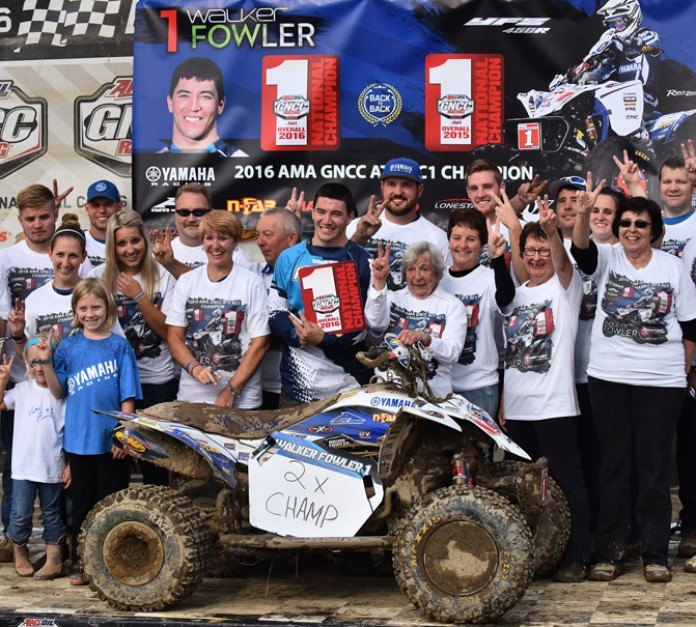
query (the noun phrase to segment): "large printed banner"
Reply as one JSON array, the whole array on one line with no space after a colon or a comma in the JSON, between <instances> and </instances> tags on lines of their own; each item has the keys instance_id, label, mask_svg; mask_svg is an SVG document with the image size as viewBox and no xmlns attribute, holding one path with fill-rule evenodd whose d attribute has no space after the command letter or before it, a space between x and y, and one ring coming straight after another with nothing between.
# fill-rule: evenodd
<instances>
[{"instance_id":1,"label":"large printed banner","mask_svg":"<svg viewBox=\"0 0 696 627\"><path fill-rule=\"evenodd\" d=\"M192 180L210 186L216 207L240 212L251 228L262 210L285 203L293 186L312 194L322 182L340 180L352 189L364 210L369 195L379 192L380 167L393 156L407 156L421 162L426 179L422 211L441 224L452 208L466 204L464 169L473 158L484 157L497 161L512 191L535 174L550 177L585 173L587 167L621 185L612 157L627 148L643 168L649 185L657 164L685 138L696 134L696 59L690 29L696 18L696 3L687 1L501 0L438 1L388 0L213 1L141 0L136 13L134 85L134 178L137 206L153 224L169 222L177 186Z\"/></svg>"},{"instance_id":2,"label":"large printed banner","mask_svg":"<svg viewBox=\"0 0 696 627\"><path fill-rule=\"evenodd\" d=\"M131 167L133 67L132 58L136 0L0 0L0 173L0 247L12 244L21 230L17 221L16 194L30 183L41 183L51 188L53 178L58 180L61 191L72 185L75 189L63 206L63 211L78 213L85 228L88 224L84 208L87 186L100 179L109 179L117 185L128 208L133 207Z\"/></svg>"}]
</instances>

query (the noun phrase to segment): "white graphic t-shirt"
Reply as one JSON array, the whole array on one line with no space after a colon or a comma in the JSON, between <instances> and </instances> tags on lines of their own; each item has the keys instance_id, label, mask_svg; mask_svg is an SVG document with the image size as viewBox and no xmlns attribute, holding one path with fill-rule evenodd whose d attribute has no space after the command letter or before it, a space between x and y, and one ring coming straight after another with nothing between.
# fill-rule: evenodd
<instances>
[{"instance_id":1,"label":"white graphic t-shirt","mask_svg":"<svg viewBox=\"0 0 696 627\"><path fill-rule=\"evenodd\" d=\"M689 241L696 235L696 211L691 211L686 218L670 225L668 217L665 221L665 233L660 250L681 258L685 247Z\"/></svg>"},{"instance_id":2,"label":"white graphic t-shirt","mask_svg":"<svg viewBox=\"0 0 696 627\"><path fill-rule=\"evenodd\" d=\"M32 378L18 383L13 389L5 392L4 401L7 408L15 411L11 468L12 479L48 483L60 483L65 461L62 452L64 425L65 399L55 399L48 388L40 387Z\"/></svg>"},{"instance_id":3,"label":"white graphic t-shirt","mask_svg":"<svg viewBox=\"0 0 696 627\"><path fill-rule=\"evenodd\" d=\"M556 274L541 285L530 287L528 282L517 288L513 302L505 308L506 317L505 328L507 343L505 362L505 386L504 399L506 420L539 420L579 415L574 378L574 349L578 324L578 312L582 295L582 282L578 274L574 272L569 286L565 290Z\"/></svg>"},{"instance_id":4,"label":"white graphic t-shirt","mask_svg":"<svg viewBox=\"0 0 696 627\"><path fill-rule=\"evenodd\" d=\"M369 328L376 334L382 334L388 331L397 335L404 330L416 330L423 331L431 336L431 345L424 350L430 355L427 373L428 382L435 396L443 397L452 392L452 367L461 356L467 331L467 312L462 303L454 296L437 287L430 295L422 299L414 296L406 289L391 292L386 286L381 292L370 286L365 307L365 317Z\"/></svg>"},{"instance_id":5,"label":"white graphic t-shirt","mask_svg":"<svg viewBox=\"0 0 696 627\"><path fill-rule=\"evenodd\" d=\"M105 260L105 241L100 240L93 237L88 230L85 233L85 240L87 255L92 267L95 268L103 264Z\"/></svg>"},{"instance_id":6,"label":"white graphic t-shirt","mask_svg":"<svg viewBox=\"0 0 696 627\"><path fill-rule=\"evenodd\" d=\"M696 318L696 289L685 264L672 254L652 249L652 258L644 268L636 269L627 258L621 246L598 245L598 266L594 276L598 286L598 308L592 331L592 342L588 372L589 376L612 382L663 387L686 387L681 327L678 322Z\"/></svg>"},{"instance_id":7,"label":"white graphic t-shirt","mask_svg":"<svg viewBox=\"0 0 696 627\"><path fill-rule=\"evenodd\" d=\"M453 368L452 374L454 391L468 391L498 384L498 351L495 338L495 326L499 309L495 300L496 287L494 273L492 269L480 265L464 277L454 277L447 270L439 285L444 291L456 296L465 307L467 316L467 327L463 350Z\"/></svg>"},{"instance_id":8,"label":"white graphic t-shirt","mask_svg":"<svg viewBox=\"0 0 696 627\"><path fill-rule=\"evenodd\" d=\"M171 355L165 338L161 338L151 329L136 302L124 295L119 289L114 297L119 323L125 337L130 343L136 357L141 383L153 384L164 383L176 377L178 368ZM172 275L159 264L155 264L159 272L159 281L152 298L153 305L167 316L176 283ZM98 278L103 276L106 266L102 265L93 270L89 275ZM144 287L142 276L139 272L133 278Z\"/></svg>"},{"instance_id":9,"label":"white graphic t-shirt","mask_svg":"<svg viewBox=\"0 0 696 627\"><path fill-rule=\"evenodd\" d=\"M249 346L250 340L257 337L269 335L267 294L261 278L236 263L229 275L223 281L213 282L208 278L206 265L183 274L178 280L166 322L169 326L184 327L186 343L194 356L203 366L213 366L221 376L217 386L201 384L182 369L177 400L214 403L218 394L233 376ZM259 368L247 383L241 396L235 398L235 408L256 408L262 404L261 372Z\"/></svg>"}]
</instances>

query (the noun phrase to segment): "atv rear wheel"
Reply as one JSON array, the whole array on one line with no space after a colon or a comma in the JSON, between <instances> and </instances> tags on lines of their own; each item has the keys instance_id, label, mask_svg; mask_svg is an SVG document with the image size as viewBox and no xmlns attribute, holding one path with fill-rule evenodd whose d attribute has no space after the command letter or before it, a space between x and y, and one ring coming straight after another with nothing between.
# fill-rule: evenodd
<instances>
[{"instance_id":1,"label":"atv rear wheel","mask_svg":"<svg viewBox=\"0 0 696 627\"><path fill-rule=\"evenodd\" d=\"M597 145L592 151L587 159L585 171L592 171L594 186L605 178L607 186L617 186L620 171L613 159L614 155L623 161L623 151L626 150L629 158L636 163L643 173L648 193L654 192L657 171L655 162L654 151L635 145L630 139L621 137L610 137Z\"/></svg>"},{"instance_id":2,"label":"atv rear wheel","mask_svg":"<svg viewBox=\"0 0 696 627\"><path fill-rule=\"evenodd\" d=\"M540 576L548 574L554 570L562 557L570 535L571 521L570 511L564 493L558 484L549 476L547 482L548 499L540 515L533 521L528 521L533 535L533 551L535 575ZM522 463L515 461L506 461L491 464L488 469L493 477L516 476ZM504 496L517 505L516 494L505 492Z\"/></svg>"},{"instance_id":3,"label":"atv rear wheel","mask_svg":"<svg viewBox=\"0 0 696 627\"><path fill-rule=\"evenodd\" d=\"M400 525L394 545L393 564L397 582L410 601L438 622L489 622L501 616L523 596L533 574L531 533L520 511L502 497L492 491L470 486L452 486L434 491L411 510Z\"/></svg>"},{"instance_id":4,"label":"atv rear wheel","mask_svg":"<svg viewBox=\"0 0 696 627\"><path fill-rule=\"evenodd\" d=\"M137 486L113 494L99 502L91 511L82 527L79 542L79 552L89 585L103 600L120 609L140 611L160 610L173 604L193 593L205 572L214 541L214 537L189 499L181 496L175 496L170 488L161 486Z\"/></svg>"}]
</instances>

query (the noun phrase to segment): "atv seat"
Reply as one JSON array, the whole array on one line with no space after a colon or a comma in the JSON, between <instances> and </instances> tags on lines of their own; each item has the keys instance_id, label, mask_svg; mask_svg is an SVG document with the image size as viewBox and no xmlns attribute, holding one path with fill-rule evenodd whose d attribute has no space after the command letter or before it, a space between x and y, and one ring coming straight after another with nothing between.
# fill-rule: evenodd
<instances>
[{"instance_id":1,"label":"atv seat","mask_svg":"<svg viewBox=\"0 0 696 627\"><path fill-rule=\"evenodd\" d=\"M322 412L337 401L338 395L294 407L271 410L249 410L221 407L206 403L196 403L177 401L160 403L138 412L141 416L158 420L170 421L197 428L203 431L241 439L255 439L267 437L273 432L288 428L315 414Z\"/></svg>"}]
</instances>

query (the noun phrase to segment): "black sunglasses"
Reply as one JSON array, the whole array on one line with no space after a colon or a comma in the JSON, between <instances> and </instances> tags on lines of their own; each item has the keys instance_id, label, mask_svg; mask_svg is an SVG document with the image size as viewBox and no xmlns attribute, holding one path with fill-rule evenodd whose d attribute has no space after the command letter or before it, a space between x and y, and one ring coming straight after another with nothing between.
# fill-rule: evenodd
<instances>
[{"instance_id":1,"label":"black sunglasses","mask_svg":"<svg viewBox=\"0 0 696 627\"><path fill-rule=\"evenodd\" d=\"M638 229L644 229L650 226L652 222L645 221L640 219L633 221L626 219L620 219L619 222L619 226L623 228L629 228L634 225Z\"/></svg>"},{"instance_id":2,"label":"black sunglasses","mask_svg":"<svg viewBox=\"0 0 696 627\"><path fill-rule=\"evenodd\" d=\"M46 365L51 363L51 359L46 359L42 360L42 359L35 358L30 361L30 366L42 365Z\"/></svg>"},{"instance_id":3,"label":"black sunglasses","mask_svg":"<svg viewBox=\"0 0 696 627\"><path fill-rule=\"evenodd\" d=\"M189 217L192 213L196 217L202 217L208 213L211 209L195 209L191 210L183 209L174 210L179 216L184 217Z\"/></svg>"}]
</instances>

